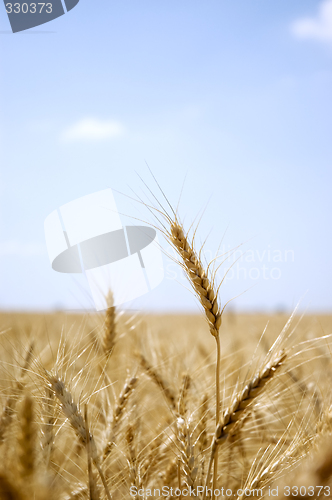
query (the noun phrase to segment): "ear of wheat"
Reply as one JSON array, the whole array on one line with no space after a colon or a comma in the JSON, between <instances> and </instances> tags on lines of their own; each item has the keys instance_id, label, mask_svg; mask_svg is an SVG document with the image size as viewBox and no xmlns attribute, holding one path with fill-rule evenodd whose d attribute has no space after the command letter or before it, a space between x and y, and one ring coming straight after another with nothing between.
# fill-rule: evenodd
<instances>
[{"instance_id":1,"label":"ear of wheat","mask_svg":"<svg viewBox=\"0 0 332 500\"><path fill-rule=\"evenodd\" d=\"M182 266L185 271L192 286L203 307L209 326L211 334L215 337L219 336L219 331L221 324L221 312L218 300L218 296L213 279L209 276L209 272L204 268L199 255L195 250L192 241L190 241L176 215L173 219L169 218L170 229L167 235L171 243L176 250L180 257Z\"/></svg>"},{"instance_id":2,"label":"ear of wheat","mask_svg":"<svg viewBox=\"0 0 332 500\"><path fill-rule=\"evenodd\" d=\"M104 323L103 328L103 334L102 343L104 351L108 357L112 352L113 348L115 344L116 334L116 309L114 305L114 299L112 291L109 291L107 297L107 307L105 315Z\"/></svg>"}]
</instances>

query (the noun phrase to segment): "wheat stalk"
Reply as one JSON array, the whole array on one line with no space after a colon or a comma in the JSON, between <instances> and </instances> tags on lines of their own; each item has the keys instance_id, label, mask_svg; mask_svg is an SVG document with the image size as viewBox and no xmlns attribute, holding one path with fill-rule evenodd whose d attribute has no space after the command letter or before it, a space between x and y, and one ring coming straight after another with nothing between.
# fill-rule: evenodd
<instances>
[{"instance_id":1,"label":"wheat stalk","mask_svg":"<svg viewBox=\"0 0 332 500\"><path fill-rule=\"evenodd\" d=\"M180 463L179 472L181 475L181 470L184 475L185 484L189 487L193 486L197 475L198 470L195 463L194 446L191 441L192 439L188 423L186 419L187 407L187 401L188 393L191 383L191 378L186 372L182 377L182 382L178 400L177 436L180 453Z\"/></svg>"},{"instance_id":2,"label":"wheat stalk","mask_svg":"<svg viewBox=\"0 0 332 500\"><path fill-rule=\"evenodd\" d=\"M54 394L52 390L48 387L46 387L46 395L44 401L44 411L45 409L44 424L42 430L41 446L44 452L45 459L45 463L48 464L50 459L53 448L54 440L54 426L56 419L54 413Z\"/></svg>"},{"instance_id":3,"label":"wheat stalk","mask_svg":"<svg viewBox=\"0 0 332 500\"><path fill-rule=\"evenodd\" d=\"M197 476L198 469L195 463L194 447L191 441L191 436L189 426L187 422L182 417L178 417L177 422L178 440L180 452L180 459L181 469L184 475L185 484L189 487L193 487Z\"/></svg>"},{"instance_id":4,"label":"wheat stalk","mask_svg":"<svg viewBox=\"0 0 332 500\"><path fill-rule=\"evenodd\" d=\"M32 359L34 344L32 341L26 354L23 365L20 370L20 375L15 383L12 394L7 398L0 419L0 445L4 440L6 431L10 424L14 413L17 402L25 386L25 376L30 366Z\"/></svg>"},{"instance_id":5,"label":"wheat stalk","mask_svg":"<svg viewBox=\"0 0 332 500\"><path fill-rule=\"evenodd\" d=\"M198 436L196 440L198 447L199 452L202 453L206 448L208 444L207 422L209 409L208 406L208 397L206 393L203 397L202 402L199 408L199 412L198 423L196 427L197 434Z\"/></svg>"},{"instance_id":6,"label":"wheat stalk","mask_svg":"<svg viewBox=\"0 0 332 500\"><path fill-rule=\"evenodd\" d=\"M145 481L145 483L148 479L149 474L151 470L155 465L158 459L160 460L162 455L166 446L162 447L163 439L163 433L159 433L150 444L148 451L145 457L140 464L139 469L139 475L141 479L141 482Z\"/></svg>"},{"instance_id":7,"label":"wheat stalk","mask_svg":"<svg viewBox=\"0 0 332 500\"><path fill-rule=\"evenodd\" d=\"M35 469L36 441L36 431L34 423L34 414L33 407L34 403L32 398L30 395L26 395L23 401L20 413L20 435L18 440L20 447L20 452L19 457L23 478L30 477L34 474Z\"/></svg>"},{"instance_id":8,"label":"wheat stalk","mask_svg":"<svg viewBox=\"0 0 332 500\"><path fill-rule=\"evenodd\" d=\"M154 381L159 388L160 388L167 400L170 405L171 409L175 409L176 405L176 399L174 394L172 390L166 385L164 381L158 373L149 363L141 353L140 358L140 362L142 367L150 378Z\"/></svg>"},{"instance_id":9,"label":"wheat stalk","mask_svg":"<svg viewBox=\"0 0 332 500\"><path fill-rule=\"evenodd\" d=\"M105 478L100 466L100 462L95 441L93 435L89 432L89 440L87 440L87 431L84 419L77 404L74 401L73 397L66 387L64 382L56 375L52 375L49 371L45 370L46 377L51 388L60 402L63 413L68 419L80 442L86 447L89 442L89 451L92 460L97 469L104 486L107 497L110 500L111 498Z\"/></svg>"},{"instance_id":10,"label":"wheat stalk","mask_svg":"<svg viewBox=\"0 0 332 500\"><path fill-rule=\"evenodd\" d=\"M186 415L187 407L186 407L188 392L192 381L190 375L186 373L182 375L182 382L177 404L178 410L178 415L180 416L184 416Z\"/></svg>"},{"instance_id":11,"label":"wheat stalk","mask_svg":"<svg viewBox=\"0 0 332 500\"><path fill-rule=\"evenodd\" d=\"M53 391L55 395L61 403L61 408L64 414L68 419L71 426L75 432L80 442L85 446L87 445L85 422L77 403L74 400L72 395L66 387L65 382L58 377L45 370L47 379L49 384L49 388ZM91 455L94 460L98 460L97 449L92 435L91 437Z\"/></svg>"},{"instance_id":12,"label":"wheat stalk","mask_svg":"<svg viewBox=\"0 0 332 500\"><path fill-rule=\"evenodd\" d=\"M113 294L110 290L107 297L107 307L105 315L103 330L102 346L108 357L111 353L115 344L116 332L116 308L114 305L114 299Z\"/></svg>"},{"instance_id":13,"label":"wheat stalk","mask_svg":"<svg viewBox=\"0 0 332 500\"><path fill-rule=\"evenodd\" d=\"M209 276L209 268L205 269L203 265L199 254L195 251L193 243L185 233L183 226L180 222L175 214L173 218L165 215L170 225L170 230L166 233L169 240L181 258L181 264L204 310L211 334L213 335L216 341L216 350L217 354L216 369L216 414L215 418L217 426L220 415L220 366L221 360L219 331L221 326L223 309L220 308L218 301L218 290L215 288L214 279ZM218 452L217 449L214 455L215 459L214 461L213 490L214 492L217 479L218 459ZM214 493L211 499L214 500Z\"/></svg>"},{"instance_id":14,"label":"wheat stalk","mask_svg":"<svg viewBox=\"0 0 332 500\"><path fill-rule=\"evenodd\" d=\"M125 438L126 437L127 446L128 450L128 454L129 472L131 484L133 486L140 487L140 479L138 476L137 462L137 458L135 446L135 433L137 430L133 424L129 424L127 427Z\"/></svg>"},{"instance_id":15,"label":"wheat stalk","mask_svg":"<svg viewBox=\"0 0 332 500\"><path fill-rule=\"evenodd\" d=\"M110 454L114 444L116 432L118 426L122 416L127 403L128 399L132 393L139 379L135 376L132 376L126 381L118 399L117 404L113 412L113 417L108 434L106 440L106 444L104 448L103 457L104 461Z\"/></svg>"},{"instance_id":16,"label":"wheat stalk","mask_svg":"<svg viewBox=\"0 0 332 500\"><path fill-rule=\"evenodd\" d=\"M88 408L85 404L84 412L84 416L86 432L86 443L88 467L88 480L89 486L90 500L100 500L100 497L97 484L92 469L92 465L91 442L91 435L89 430L88 413Z\"/></svg>"},{"instance_id":17,"label":"wheat stalk","mask_svg":"<svg viewBox=\"0 0 332 500\"><path fill-rule=\"evenodd\" d=\"M282 349L276 356L261 369L245 387L233 400L231 404L224 412L220 421L217 426L211 448L211 454L207 474L203 500L205 499L206 491L209 483L209 479L212 463L219 447L226 439L231 432L232 432L234 438L234 428L239 424L239 420L247 409L260 394L261 394L267 383L271 381L277 371L282 365L286 357L286 354Z\"/></svg>"}]
</instances>

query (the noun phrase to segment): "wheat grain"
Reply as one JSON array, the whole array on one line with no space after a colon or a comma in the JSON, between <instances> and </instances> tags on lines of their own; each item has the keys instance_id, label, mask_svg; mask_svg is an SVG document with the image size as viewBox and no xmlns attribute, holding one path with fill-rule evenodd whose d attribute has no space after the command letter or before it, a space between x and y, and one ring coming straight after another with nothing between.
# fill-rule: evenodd
<instances>
[{"instance_id":1,"label":"wheat grain","mask_svg":"<svg viewBox=\"0 0 332 500\"><path fill-rule=\"evenodd\" d=\"M52 390L48 387L46 387L46 395L44 401L44 413L45 411L44 420L44 424L42 430L41 446L44 452L44 459L46 464L48 464L53 450L54 440L54 425L56 420L55 416L54 399L54 394Z\"/></svg>"},{"instance_id":2,"label":"wheat grain","mask_svg":"<svg viewBox=\"0 0 332 500\"><path fill-rule=\"evenodd\" d=\"M25 376L30 366L32 359L34 343L32 342L26 354L23 365L20 370L20 375L15 384L11 394L6 400L0 419L0 444L4 441L6 432L12 420L16 405L24 388L25 384Z\"/></svg>"},{"instance_id":3,"label":"wheat grain","mask_svg":"<svg viewBox=\"0 0 332 500\"><path fill-rule=\"evenodd\" d=\"M112 352L113 348L115 344L116 332L116 309L114 305L114 299L113 295L110 290L107 297L107 310L106 310L103 331L102 345L105 352L109 357Z\"/></svg>"},{"instance_id":4,"label":"wheat grain","mask_svg":"<svg viewBox=\"0 0 332 500\"><path fill-rule=\"evenodd\" d=\"M204 309L211 333L214 337L218 336L221 323L221 316L222 312L218 302L217 291L214 285L213 279L210 278L207 270L205 270L200 258L194 249L193 244L185 233L182 225L176 216L172 219L169 219L170 227L170 232L167 234L169 239L181 258L181 263L188 277L190 282L200 301Z\"/></svg>"},{"instance_id":5,"label":"wheat grain","mask_svg":"<svg viewBox=\"0 0 332 500\"><path fill-rule=\"evenodd\" d=\"M24 478L30 477L34 474L35 468L36 442L36 431L34 423L34 414L33 407L34 403L32 397L28 394L24 397L20 413L20 435L18 440L20 447L20 452L19 457L21 468L21 473Z\"/></svg>"},{"instance_id":6,"label":"wheat grain","mask_svg":"<svg viewBox=\"0 0 332 500\"><path fill-rule=\"evenodd\" d=\"M198 467L196 466L194 448L191 437L190 430L188 423L182 417L178 417L177 422L178 438L178 442L180 453L180 469L184 476L184 482L189 488L194 486L198 471Z\"/></svg>"},{"instance_id":7,"label":"wheat grain","mask_svg":"<svg viewBox=\"0 0 332 500\"><path fill-rule=\"evenodd\" d=\"M142 367L149 376L157 385L159 387L166 398L171 408L171 409L175 409L176 405L176 398L172 390L166 385L164 381L158 373L149 363L141 353L140 358L140 362Z\"/></svg>"},{"instance_id":8,"label":"wheat grain","mask_svg":"<svg viewBox=\"0 0 332 500\"><path fill-rule=\"evenodd\" d=\"M128 451L129 475L131 486L134 486L140 488L141 484L140 478L138 477L137 460L137 455L135 447L135 434L137 430L133 424L128 424L126 432L126 439ZM133 497L136 498L136 496Z\"/></svg>"},{"instance_id":9,"label":"wheat grain","mask_svg":"<svg viewBox=\"0 0 332 500\"><path fill-rule=\"evenodd\" d=\"M72 394L68 391L64 382L56 375L54 375L45 370L46 375L50 388L61 403L61 408L64 414L68 419L70 424L74 430L81 443L85 446L87 445L86 434L86 428L84 420L78 406L74 401ZM98 459L96 446L93 438L91 435L91 452L93 460Z\"/></svg>"},{"instance_id":10,"label":"wheat grain","mask_svg":"<svg viewBox=\"0 0 332 500\"><path fill-rule=\"evenodd\" d=\"M233 400L229 408L227 408L223 414L221 421L217 427L215 435L215 442L218 446L232 430L244 412L261 393L266 384L272 379L277 371L282 365L286 357L286 353L282 350L270 362L265 365Z\"/></svg>"},{"instance_id":11,"label":"wheat grain","mask_svg":"<svg viewBox=\"0 0 332 500\"><path fill-rule=\"evenodd\" d=\"M112 448L114 444L116 431L122 416L127 403L128 399L133 391L138 381L138 377L132 376L126 381L118 399L117 404L113 412L113 416L111 425L107 434L106 440L106 444L104 448L103 456L103 460L105 460L111 452Z\"/></svg>"},{"instance_id":12,"label":"wheat grain","mask_svg":"<svg viewBox=\"0 0 332 500\"><path fill-rule=\"evenodd\" d=\"M191 377L186 372L182 377L182 383L179 395L177 407L178 407L178 415L182 417L186 415L187 407L187 399L188 393L191 383Z\"/></svg>"}]
</instances>

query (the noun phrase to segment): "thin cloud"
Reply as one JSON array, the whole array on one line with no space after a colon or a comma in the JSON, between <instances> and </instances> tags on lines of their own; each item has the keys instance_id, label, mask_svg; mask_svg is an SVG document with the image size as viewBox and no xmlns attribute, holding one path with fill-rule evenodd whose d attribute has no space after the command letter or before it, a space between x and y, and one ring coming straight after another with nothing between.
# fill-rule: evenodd
<instances>
[{"instance_id":1,"label":"thin cloud","mask_svg":"<svg viewBox=\"0 0 332 500\"><path fill-rule=\"evenodd\" d=\"M63 133L61 137L64 142L89 141L98 141L114 139L118 138L124 134L124 128L122 124L113 120L103 120L92 118L85 118L68 127Z\"/></svg>"},{"instance_id":2,"label":"thin cloud","mask_svg":"<svg viewBox=\"0 0 332 500\"><path fill-rule=\"evenodd\" d=\"M307 17L296 20L291 26L291 33L298 38L305 39L312 39L325 42L332 42L332 0L325 0L319 5L318 14L314 17Z\"/></svg>"}]
</instances>

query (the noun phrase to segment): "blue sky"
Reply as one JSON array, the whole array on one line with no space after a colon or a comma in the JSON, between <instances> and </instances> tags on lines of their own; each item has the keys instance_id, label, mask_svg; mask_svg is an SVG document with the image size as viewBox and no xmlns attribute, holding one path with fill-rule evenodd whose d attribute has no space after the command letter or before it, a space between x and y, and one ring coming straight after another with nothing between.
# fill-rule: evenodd
<instances>
[{"instance_id":1,"label":"blue sky","mask_svg":"<svg viewBox=\"0 0 332 500\"><path fill-rule=\"evenodd\" d=\"M84 276L79 279L54 272L51 268L45 244L44 221L48 214L63 204L80 197L109 187L124 194L115 194L119 209L125 214L149 220L149 213L124 195L143 192L137 172L156 190L145 162L149 165L172 203L176 205L184 178L184 189L180 205L180 214L188 226L204 210L198 233L202 243L208 235L206 247L207 258L214 256L225 230L223 245L225 250L240 244L247 253L235 266L221 289L221 301L245 292L232 303L236 310L291 310L300 299L302 308L311 311L331 311L332 283L331 263L332 99L332 1L295 0L289 1L244 0L230 1L157 0L98 2L82 0L73 10L52 22L25 32L11 34L4 6L0 9L1 78L0 117L1 151L0 188L0 309L46 310L60 307L70 309L88 308L91 303ZM166 278L160 286L128 307L148 310L197 310L197 302L171 261L165 257Z\"/></svg>"}]
</instances>

